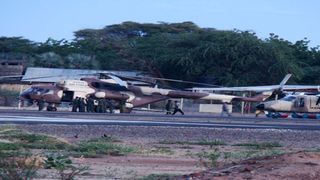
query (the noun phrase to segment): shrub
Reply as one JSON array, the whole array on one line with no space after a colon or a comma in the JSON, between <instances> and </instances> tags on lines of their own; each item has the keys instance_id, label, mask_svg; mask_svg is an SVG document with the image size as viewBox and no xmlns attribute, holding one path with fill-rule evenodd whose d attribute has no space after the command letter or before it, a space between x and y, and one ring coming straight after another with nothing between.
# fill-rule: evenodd
<instances>
[{"instance_id":1,"label":"shrub","mask_svg":"<svg viewBox=\"0 0 320 180\"><path fill-rule=\"evenodd\" d=\"M35 156L31 156L29 152L23 152L19 151L7 153L0 151L0 179L8 180L15 179L31 179L35 177L37 171L40 167L41 166L41 162L39 162L39 158Z\"/></svg>"},{"instance_id":2,"label":"shrub","mask_svg":"<svg viewBox=\"0 0 320 180\"><path fill-rule=\"evenodd\" d=\"M74 179L74 177L83 173L88 170L88 167L84 166L85 167L78 167L73 165L72 160L68 157L64 155L58 154L50 154L52 155L48 155L46 160L45 161L45 168L57 170L62 180L70 180Z\"/></svg>"}]
</instances>

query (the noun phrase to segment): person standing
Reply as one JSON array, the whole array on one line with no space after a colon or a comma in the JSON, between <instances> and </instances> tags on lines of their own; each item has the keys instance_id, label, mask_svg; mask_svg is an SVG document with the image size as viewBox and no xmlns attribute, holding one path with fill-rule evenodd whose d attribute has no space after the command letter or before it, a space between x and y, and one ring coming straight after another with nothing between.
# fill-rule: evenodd
<instances>
[{"instance_id":1,"label":"person standing","mask_svg":"<svg viewBox=\"0 0 320 180\"><path fill-rule=\"evenodd\" d=\"M106 99L103 98L101 99L102 103L102 113L106 113L107 104Z\"/></svg>"},{"instance_id":2,"label":"person standing","mask_svg":"<svg viewBox=\"0 0 320 180\"><path fill-rule=\"evenodd\" d=\"M38 110L41 111L43 110L45 103L44 98L42 97L38 100L37 105L38 103Z\"/></svg>"},{"instance_id":3,"label":"person standing","mask_svg":"<svg viewBox=\"0 0 320 180\"><path fill-rule=\"evenodd\" d=\"M171 112L172 104L171 100L168 100L165 106L166 114L167 115L173 113Z\"/></svg>"},{"instance_id":4,"label":"person standing","mask_svg":"<svg viewBox=\"0 0 320 180\"><path fill-rule=\"evenodd\" d=\"M229 112L228 106L226 102L223 102L222 107L221 116L224 116L222 115L226 114L228 114L226 115L230 117L231 115Z\"/></svg>"},{"instance_id":5,"label":"person standing","mask_svg":"<svg viewBox=\"0 0 320 180\"><path fill-rule=\"evenodd\" d=\"M180 103L178 101L174 101L174 110L172 115L175 115L175 113L180 112L183 116L184 114L185 113L181 110Z\"/></svg>"},{"instance_id":6,"label":"person standing","mask_svg":"<svg viewBox=\"0 0 320 180\"><path fill-rule=\"evenodd\" d=\"M87 100L87 105L86 103L87 111L88 112L94 112L94 100L90 97L88 97Z\"/></svg>"},{"instance_id":7,"label":"person standing","mask_svg":"<svg viewBox=\"0 0 320 180\"><path fill-rule=\"evenodd\" d=\"M126 105L125 107L126 101L124 100L120 100L119 104L120 108L120 113L124 113L125 111Z\"/></svg>"},{"instance_id":8,"label":"person standing","mask_svg":"<svg viewBox=\"0 0 320 180\"><path fill-rule=\"evenodd\" d=\"M113 109L114 109L113 105L112 100L108 99L106 100L107 104L108 108L109 108L109 112L112 113L113 113Z\"/></svg>"},{"instance_id":9,"label":"person standing","mask_svg":"<svg viewBox=\"0 0 320 180\"><path fill-rule=\"evenodd\" d=\"M97 111L98 113L102 113L103 109L103 104L102 99L98 99Z\"/></svg>"},{"instance_id":10,"label":"person standing","mask_svg":"<svg viewBox=\"0 0 320 180\"><path fill-rule=\"evenodd\" d=\"M72 102L72 112L77 112L77 110L79 106L79 97L76 97Z\"/></svg>"},{"instance_id":11,"label":"person standing","mask_svg":"<svg viewBox=\"0 0 320 180\"><path fill-rule=\"evenodd\" d=\"M79 112L85 112L85 110L86 104L84 98L79 98Z\"/></svg>"}]
</instances>

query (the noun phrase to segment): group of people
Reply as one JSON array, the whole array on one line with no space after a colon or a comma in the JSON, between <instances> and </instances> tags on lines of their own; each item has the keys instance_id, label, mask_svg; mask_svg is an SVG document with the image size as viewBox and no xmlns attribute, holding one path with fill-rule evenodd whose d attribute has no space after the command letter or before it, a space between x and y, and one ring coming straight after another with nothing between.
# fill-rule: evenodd
<instances>
[{"instance_id":1,"label":"group of people","mask_svg":"<svg viewBox=\"0 0 320 180\"><path fill-rule=\"evenodd\" d=\"M111 100L102 98L97 100L90 97L87 98L87 99L79 97L77 97L73 100L72 105L72 112L92 112L105 113L107 112L107 108L109 108L109 113L113 113L114 106Z\"/></svg>"},{"instance_id":2,"label":"group of people","mask_svg":"<svg viewBox=\"0 0 320 180\"><path fill-rule=\"evenodd\" d=\"M177 101L174 101L174 105L173 112L172 111L172 101L170 100L168 100L165 106L166 112L167 115L171 115L170 114L174 115L178 112L182 114L183 116L184 114L184 113L181 108L180 105L181 104Z\"/></svg>"},{"instance_id":3,"label":"group of people","mask_svg":"<svg viewBox=\"0 0 320 180\"><path fill-rule=\"evenodd\" d=\"M88 97L87 99L79 97L77 97L73 100L72 105L72 112L91 112L106 113L108 108L109 109L109 113L114 113L114 106L113 102L109 99L102 98L98 99L93 99L92 97ZM180 104L178 101L174 101L173 108L172 110L172 101L168 100L165 106L166 114L167 115L174 115L178 112L184 115L184 113L181 108ZM222 105L221 117L225 114L228 116L232 116L231 115L229 111L227 103L224 102ZM38 107L39 107L39 111L43 110L43 109L45 105L45 101L42 97L41 99L37 101ZM124 110L123 111L120 107L120 113L121 111L123 112ZM121 102L120 105L122 107Z\"/></svg>"}]
</instances>

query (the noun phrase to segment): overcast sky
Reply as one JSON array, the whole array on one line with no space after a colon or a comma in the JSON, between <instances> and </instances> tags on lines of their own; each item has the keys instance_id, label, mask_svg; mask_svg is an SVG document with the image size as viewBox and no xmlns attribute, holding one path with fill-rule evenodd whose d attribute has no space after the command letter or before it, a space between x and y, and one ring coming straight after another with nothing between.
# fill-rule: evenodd
<instances>
[{"instance_id":1,"label":"overcast sky","mask_svg":"<svg viewBox=\"0 0 320 180\"><path fill-rule=\"evenodd\" d=\"M107 25L117 24L126 21L133 21L143 23L156 23L160 21L172 23L175 22L192 21L201 27L209 27L221 30L230 30L234 29L255 31L260 38L269 37L269 33L274 33L287 40L294 42L302 39L306 37L311 41L309 45L313 47L320 44L320 0L1 0L0 3L0 36L22 36L31 40L40 42L45 40L50 37L56 39L73 39L73 32L85 28L102 28Z\"/></svg>"}]
</instances>

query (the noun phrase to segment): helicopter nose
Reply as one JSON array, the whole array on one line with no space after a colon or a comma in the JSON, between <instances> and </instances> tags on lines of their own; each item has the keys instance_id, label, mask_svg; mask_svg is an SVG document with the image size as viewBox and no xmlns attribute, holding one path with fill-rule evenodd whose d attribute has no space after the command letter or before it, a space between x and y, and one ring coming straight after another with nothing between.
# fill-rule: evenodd
<instances>
[{"instance_id":1,"label":"helicopter nose","mask_svg":"<svg viewBox=\"0 0 320 180\"><path fill-rule=\"evenodd\" d=\"M257 105L256 108L258 110L264 110L265 108L265 104L261 103Z\"/></svg>"},{"instance_id":2,"label":"helicopter nose","mask_svg":"<svg viewBox=\"0 0 320 180\"><path fill-rule=\"evenodd\" d=\"M29 99L32 97L30 96L32 93L32 88L29 88L24 91L20 93L19 97L21 100L25 99Z\"/></svg>"}]
</instances>

